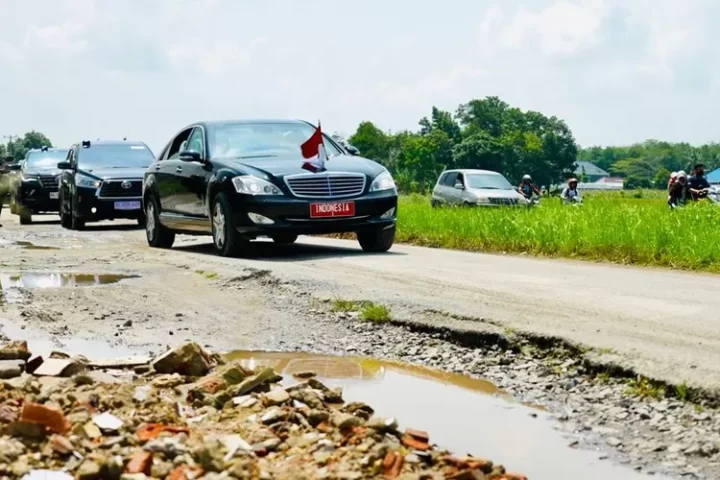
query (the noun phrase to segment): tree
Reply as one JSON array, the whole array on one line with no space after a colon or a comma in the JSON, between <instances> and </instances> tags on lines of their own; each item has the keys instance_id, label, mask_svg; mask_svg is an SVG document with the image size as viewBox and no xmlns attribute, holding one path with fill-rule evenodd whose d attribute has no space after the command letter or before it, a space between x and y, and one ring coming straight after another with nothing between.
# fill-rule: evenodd
<instances>
[{"instance_id":1,"label":"tree","mask_svg":"<svg viewBox=\"0 0 720 480\"><path fill-rule=\"evenodd\" d=\"M41 133L33 130L33 131L28 132L22 137L18 138L13 141L8 143L7 148L8 154L13 156L17 160L23 159L29 150L34 149L39 149L45 146L51 148L54 146L48 137Z\"/></svg>"},{"instance_id":2,"label":"tree","mask_svg":"<svg viewBox=\"0 0 720 480\"><path fill-rule=\"evenodd\" d=\"M372 122L366 121L359 124L356 132L348 139L349 143L356 147L364 157L372 159L386 165L389 158L389 143L388 135L378 128Z\"/></svg>"}]
</instances>

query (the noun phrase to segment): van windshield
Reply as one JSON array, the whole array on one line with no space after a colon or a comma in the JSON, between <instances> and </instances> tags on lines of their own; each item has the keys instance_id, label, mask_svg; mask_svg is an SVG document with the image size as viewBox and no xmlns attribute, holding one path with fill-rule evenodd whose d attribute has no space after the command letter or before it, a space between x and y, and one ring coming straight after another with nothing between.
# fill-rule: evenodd
<instances>
[{"instance_id":1,"label":"van windshield","mask_svg":"<svg viewBox=\"0 0 720 480\"><path fill-rule=\"evenodd\" d=\"M497 174L466 174L468 185L465 187L473 189L487 189L508 190L512 190L513 186L501 175Z\"/></svg>"}]
</instances>

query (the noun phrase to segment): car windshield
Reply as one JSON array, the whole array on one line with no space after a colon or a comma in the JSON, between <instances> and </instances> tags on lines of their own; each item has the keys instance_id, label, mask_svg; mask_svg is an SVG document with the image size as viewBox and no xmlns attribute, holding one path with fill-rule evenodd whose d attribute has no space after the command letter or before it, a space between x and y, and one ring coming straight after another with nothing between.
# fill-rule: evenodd
<instances>
[{"instance_id":1,"label":"car windshield","mask_svg":"<svg viewBox=\"0 0 720 480\"><path fill-rule=\"evenodd\" d=\"M81 148L78 157L78 165L84 169L113 168L122 168L126 167L145 168L149 166L154 160L152 152L146 147L142 145L92 145L88 148Z\"/></svg>"},{"instance_id":2,"label":"car windshield","mask_svg":"<svg viewBox=\"0 0 720 480\"><path fill-rule=\"evenodd\" d=\"M466 174L468 184L467 187L474 189L488 189L509 190L513 189L512 185L501 175L493 174Z\"/></svg>"},{"instance_id":3,"label":"car windshield","mask_svg":"<svg viewBox=\"0 0 720 480\"><path fill-rule=\"evenodd\" d=\"M311 137L315 130L310 124L290 122L284 123L234 124L226 124L213 126L209 131L209 144L211 158L227 158L272 157L294 155L301 156L301 145ZM328 157L342 153L326 135L325 137L325 146Z\"/></svg>"},{"instance_id":4,"label":"car windshield","mask_svg":"<svg viewBox=\"0 0 720 480\"><path fill-rule=\"evenodd\" d=\"M29 152L26 158L26 168L32 169L57 168L57 164L63 161L67 156L67 151L61 150L56 151L38 152Z\"/></svg>"}]
</instances>

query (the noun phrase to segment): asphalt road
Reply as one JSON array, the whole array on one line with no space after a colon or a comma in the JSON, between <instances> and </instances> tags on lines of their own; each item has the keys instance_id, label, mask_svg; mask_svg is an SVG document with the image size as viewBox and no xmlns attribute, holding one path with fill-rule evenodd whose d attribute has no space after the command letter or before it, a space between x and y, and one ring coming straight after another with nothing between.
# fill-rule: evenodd
<instances>
[{"instance_id":1,"label":"asphalt road","mask_svg":"<svg viewBox=\"0 0 720 480\"><path fill-rule=\"evenodd\" d=\"M269 270L277 278L299 284L301 289L321 297L364 299L390 305L396 317L417 322L427 322L465 329L516 329L558 336L601 349L606 357L619 361L641 373L673 382L714 388L720 384L720 276L577 262L469 253L397 245L386 255L364 255L355 242L322 238L303 238L295 245L283 248L264 242L258 246L254 259L226 259L214 256L206 238L183 238L177 247L169 252L147 249L142 229L117 229L111 224L86 232L67 232L55 222L22 227L3 209L1 237L69 246L77 265L87 250L88 265L108 264L126 259L126 266L182 266L187 269L212 271L226 277L248 268ZM43 255L57 266L63 266L61 252L27 252L23 255ZM443 311L467 318L433 314L427 311ZM84 251L77 250L78 244L85 244ZM481 317L497 325L481 322Z\"/></svg>"}]
</instances>

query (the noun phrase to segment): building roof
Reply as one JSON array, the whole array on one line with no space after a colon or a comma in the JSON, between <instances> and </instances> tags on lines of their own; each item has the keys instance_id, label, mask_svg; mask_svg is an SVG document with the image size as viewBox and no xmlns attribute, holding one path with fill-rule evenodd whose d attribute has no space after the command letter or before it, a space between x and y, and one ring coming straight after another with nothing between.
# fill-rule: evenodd
<instances>
[{"instance_id":1,"label":"building roof","mask_svg":"<svg viewBox=\"0 0 720 480\"><path fill-rule=\"evenodd\" d=\"M576 169L573 173L578 176L583 174L583 173L589 176L609 176L610 174L593 164L584 160L575 162Z\"/></svg>"},{"instance_id":2,"label":"building roof","mask_svg":"<svg viewBox=\"0 0 720 480\"><path fill-rule=\"evenodd\" d=\"M624 179L620 177L604 177L599 179L594 183L601 183L610 184L617 183L622 184L624 183Z\"/></svg>"},{"instance_id":3,"label":"building roof","mask_svg":"<svg viewBox=\"0 0 720 480\"><path fill-rule=\"evenodd\" d=\"M709 183L720 183L720 168L718 168L707 174L707 179Z\"/></svg>"}]
</instances>

